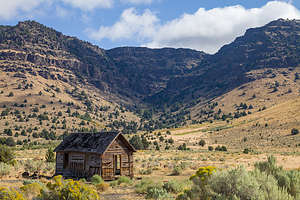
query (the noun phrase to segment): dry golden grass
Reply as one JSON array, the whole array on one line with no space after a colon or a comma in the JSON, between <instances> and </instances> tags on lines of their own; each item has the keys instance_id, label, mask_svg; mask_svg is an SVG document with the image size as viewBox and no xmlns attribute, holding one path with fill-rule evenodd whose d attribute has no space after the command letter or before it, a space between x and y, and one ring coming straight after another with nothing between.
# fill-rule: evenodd
<instances>
[{"instance_id":1,"label":"dry golden grass","mask_svg":"<svg viewBox=\"0 0 300 200\"><path fill-rule=\"evenodd\" d=\"M32 118L27 122L19 122L15 116L0 117L0 133L5 129L11 128L13 131L16 126L21 126L26 129L30 127L32 128L37 127L39 132L45 128L49 130L52 125L51 121L54 117L58 117L59 124L55 124L56 127L62 127L61 123L65 118L67 129L62 129L58 128L54 131L59 135L66 131L71 132L76 128L80 128L84 127L79 125L82 120L76 117L71 117L66 112L69 106L71 113L77 111L81 115L85 115L86 109L85 100L82 100L67 93L66 90L71 91L78 87L78 93L85 92L92 103L93 107L110 106L109 110L105 112L98 112L98 116L94 113L90 113L92 121L85 125L84 128L89 128L94 127L99 130L103 129L107 124L115 120L138 121L138 117L127 111L123 112L119 111L120 115L116 118L109 118L110 113L114 112L116 108L119 108L118 104L109 102L103 92L96 88L90 85L81 83L74 84L74 82L66 82L59 80L46 79L38 75L34 76L28 73L24 73L25 78L14 77L16 73L14 72L4 72L0 70L0 113L7 108L10 108L12 113L16 110L20 111L21 116L33 114L32 109L36 107L39 108L37 115L45 113L50 117L49 121L44 121L41 126L39 120ZM62 77L67 78L72 77L76 80L75 76L70 71L52 67L51 71L55 72L56 76L60 75ZM26 104L26 107L15 107L14 103L21 104ZM33 88L24 89L26 84L32 84ZM19 136L17 139L23 140L28 137ZM58 116L58 112L62 112L62 116ZM69 103L75 104L71 106L66 105ZM14 95L9 97L11 91ZM8 121L9 125L5 125ZM60 91L55 90L59 88ZM19 85L22 87L19 89ZM81 107L78 109L75 107ZM3 107L5 104L6 108ZM38 139L30 138L36 140Z\"/></svg>"},{"instance_id":2,"label":"dry golden grass","mask_svg":"<svg viewBox=\"0 0 300 200\"><path fill-rule=\"evenodd\" d=\"M252 114L228 122L219 120L209 123L198 124L170 130L172 135L167 135L166 139L171 138L175 141L170 150L165 151L161 143L161 151L150 150L144 151L138 151L135 155L135 177L150 178L156 181L167 181L173 179L183 181L188 179L198 167L211 165L222 169L231 168L242 164L249 169L253 169L254 163L264 160L272 153L277 159L279 165L286 169L300 169L300 134L292 136L290 132L292 128L300 128L300 100L299 93L300 87L299 80L294 81L295 72L300 72L299 67L293 71L286 69L273 69L271 73L263 75L267 69L249 72L249 76L256 77L256 81L246 84L227 93L215 100L219 105L214 110L221 109L226 113L235 111L234 105L238 105L242 102L253 105ZM64 115L60 117L66 118L68 130L79 127L81 119L70 117L66 114L66 102L72 102L82 108L86 107L83 102L64 92L58 92L53 89L52 84L62 91L80 88L80 91L85 91L95 106L111 106L109 112L102 112L104 118L108 118L108 113L113 111L117 105L108 101L101 91L90 85L80 84L76 85L57 80L49 80L26 73L26 79L14 77L15 73L0 71L0 91L4 91L0 96L0 112L5 109L3 105L15 103L22 104L26 98L28 107L24 108L13 108L29 114L32 108L46 105L46 108L40 108L39 114L48 112L51 119L61 110ZM102 192L102 199L144 199L144 197L135 193L133 185L121 185ZM40 131L44 128L50 128L45 121L41 126L38 120L32 120L28 122L18 122L12 117L1 117L0 128L12 128L16 125L28 128L38 126ZM0 179L0 186L20 187L24 179L20 176L24 171L23 165L18 168L13 168L9 175ZM29 159L44 160L46 149L37 150L25 150L16 152L17 160L21 162ZM100 129L113 120L100 120L98 116L92 115L93 121L87 127L93 126ZM75 77L70 71L66 71L53 67L55 74L64 77ZM129 112L124 112L118 119L138 121L138 117ZM229 151L225 152L207 151L208 146L215 147L219 145L225 145ZM175 177L171 175L176 165L185 165L181 173ZM32 83L33 87L26 90L18 89L19 83L23 87L25 83ZM187 144L189 151L180 151L176 148L183 143ZM271 92L276 80L279 84L278 91ZM193 117L202 107L198 105L192 111ZM197 143L202 139L206 141L206 145L202 148ZM248 154L241 153L246 148L254 150ZM61 134L65 130L57 129L56 133ZM28 136L20 136L16 139L26 139ZM14 93L14 97L7 97L10 92ZM53 173L49 172L44 174L50 177ZM77 110L81 114L85 114L83 110ZM257 111L265 106L265 110ZM33 139L43 142L43 139ZM163 134L167 130L160 130ZM9 121L8 127L4 124ZM38 95L41 90L43 95ZM72 107L72 112L76 111ZM135 179L134 183L139 182ZM256 97L252 98L254 93ZM155 137L153 141L159 138Z\"/></svg>"},{"instance_id":3,"label":"dry golden grass","mask_svg":"<svg viewBox=\"0 0 300 200\"><path fill-rule=\"evenodd\" d=\"M157 182L166 182L170 180L185 181L201 166L214 166L220 169L226 169L242 165L249 169L253 169L254 164L259 161L265 161L270 154L268 153L254 153L244 154L240 152L231 152L233 151L225 152L210 152L206 150L207 146L203 147L196 146L193 150L188 151L170 150L166 151L164 150L160 151L150 150L136 152L134 156L135 162L134 160L135 176L137 178L149 178ZM118 186L111 187L106 190L101 192L101 197L106 200L115 199L145 199L143 195L136 194L134 185L140 181L135 179L132 184L122 184ZM277 158L277 163L285 169L298 169L300 166L300 154L294 154L290 155L282 153L276 153L272 154ZM20 187L25 179L20 176L23 171L22 166L17 171L12 171L9 176L3 177L0 182L0 186L13 187ZM45 150L27 150L23 151L18 151L16 159L20 161L33 158L39 160L44 160ZM175 176L172 175L173 170L176 165L183 165L184 167L180 174ZM151 174L141 174L142 170L151 169ZM47 182L47 179L41 179L40 182ZM43 174L49 176L52 174L46 174ZM174 146L178 145L176 142Z\"/></svg>"}]
</instances>

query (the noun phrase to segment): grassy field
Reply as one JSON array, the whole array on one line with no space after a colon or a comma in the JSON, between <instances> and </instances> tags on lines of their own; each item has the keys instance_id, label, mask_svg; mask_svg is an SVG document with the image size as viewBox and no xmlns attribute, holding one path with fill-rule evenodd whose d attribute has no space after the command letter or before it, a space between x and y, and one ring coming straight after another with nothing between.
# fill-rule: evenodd
<instances>
[{"instance_id":1,"label":"grassy field","mask_svg":"<svg viewBox=\"0 0 300 200\"><path fill-rule=\"evenodd\" d=\"M291 135L292 128L300 129L300 111L299 80L294 80L295 73L300 71L298 68L290 73L287 69L273 70L275 76L262 78L235 89L216 99L218 106L214 108L216 112L219 108L224 113L238 111L236 106L243 102L253 105L252 109L246 108L248 115L237 118L210 120L194 124L189 121L185 127L175 128L144 132L137 132L141 136L146 137L151 143L149 150L141 150L135 153L134 158L135 179L131 182L118 184L114 182L107 182L111 185L103 191L99 191L101 199L145 199L145 195L136 193L135 185L146 179L150 179L158 184L166 183L172 181L184 183L188 188L190 183L188 179L199 167L214 166L218 169L229 169L242 165L248 170L253 170L255 162L264 161L272 154L277 158L277 164L287 170L300 170L300 134ZM58 136L64 133L83 128L95 128L99 130L115 120L139 121L139 117L128 111L122 111L121 107L102 98L99 92L89 86L77 85L82 88L78 90L77 86L62 81L48 80L27 74L26 82L10 73L0 72L0 109L1 113L6 110L9 104L11 114L0 116L0 130L10 129L14 132L10 137L24 142L24 146L16 145L16 163L10 167L9 172L0 177L0 186L15 188L22 186L24 181L29 180L22 177L23 171L31 171L31 175L37 169L43 177L38 180L46 184L54 174L55 164L45 163L45 155L48 147L57 145L60 141L55 139L51 142L41 137L33 137L34 133L41 133L43 129L56 132ZM90 100L97 111L90 114L91 119L87 120L81 120L87 109L86 100ZM203 107L197 105L190 111L193 120L196 116ZM248 76L265 76L264 70L251 72ZM38 115L47 115L49 120L39 120ZM227 151L215 151L219 147L226 147ZM187 150L177 150L181 145L185 145ZM79 111L79 116L71 116L75 111ZM198 145L201 140L206 141L204 146ZM33 118L29 117L32 113L36 113L37 117ZM58 72L63 76L67 76L67 72ZM19 106L26 100L26 107ZM32 112L34 108L38 108L39 112ZM34 86L25 89L29 83ZM26 130L26 135L22 135L22 130ZM71 95L65 91L74 91ZM273 91L277 83L277 91ZM107 106L105 111L100 109ZM34 141L39 142L30 146ZM8 137L4 133L1 137ZM133 135L125 135L129 138ZM23 140L29 140L26 144ZM10 92L14 93L10 96Z\"/></svg>"},{"instance_id":2,"label":"grassy field","mask_svg":"<svg viewBox=\"0 0 300 200\"><path fill-rule=\"evenodd\" d=\"M201 138L208 140L207 132L203 132L199 127L193 127L197 130L193 130L193 128L171 130L171 135L165 136L174 138L174 147L186 141L187 147L191 150L176 150L176 148L168 150L141 150L135 153L134 158L134 169L135 177L131 183L122 183L118 186L113 182L106 182L111 185L104 191L99 192L101 199L109 200L112 199L145 199L144 195L136 193L136 184L140 183L141 179L150 179L158 184L170 181L176 181L180 183L186 182L186 186L189 186L188 180L190 176L194 174L199 167L210 166L214 166L218 169L230 169L240 165L244 166L249 170L253 169L255 163L261 161L266 161L268 156L273 155L277 158L277 164L287 170L300 169L300 153L299 149L294 151L279 150L266 153L261 148L261 151L254 151L247 154L237 150L229 149L225 152L215 151L208 151L207 148L210 144L209 142L204 147L198 145L194 142ZM37 149L33 150L20 150L16 151L17 166L11 168L9 175L1 177L0 186L11 187L21 187L26 179L21 176L25 169L25 164L28 159L35 165L42 165L41 174L45 177L38 180L47 184L47 178L51 177L54 173L54 164L46 165L45 160L46 149Z\"/></svg>"}]
</instances>

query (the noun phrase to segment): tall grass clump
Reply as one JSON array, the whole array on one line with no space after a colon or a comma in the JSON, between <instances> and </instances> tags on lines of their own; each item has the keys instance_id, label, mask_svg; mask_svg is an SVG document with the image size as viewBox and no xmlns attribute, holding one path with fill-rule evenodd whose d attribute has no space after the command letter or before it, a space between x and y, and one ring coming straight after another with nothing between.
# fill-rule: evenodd
<instances>
[{"instance_id":1,"label":"tall grass clump","mask_svg":"<svg viewBox=\"0 0 300 200\"><path fill-rule=\"evenodd\" d=\"M139 194L146 194L147 192L147 188L150 187L157 185L152 179L147 178L143 178L140 182L135 185L135 192Z\"/></svg>"},{"instance_id":2,"label":"tall grass clump","mask_svg":"<svg viewBox=\"0 0 300 200\"><path fill-rule=\"evenodd\" d=\"M0 177L1 179L4 175L5 176L9 175L11 168L11 166L5 163L1 162L0 163Z\"/></svg>"},{"instance_id":3,"label":"tall grass clump","mask_svg":"<svg viewBox=\"0 0 300 200\"><path fill-rule=\"evenodd\" d=\"M166 199L172 199L172 196L163 188L159 186L154 186L152 187L148 187L147 190L146 199L153 199L157 200Z\"/></svg>"},{"instance_id":4,"label":"tall grass clump","mask_svg":"<svg viewBox=\"0 0 300 200\"><path fill-rule=\"evenodd\" d=\"M183 191L186 183L172 180L164 183L160 182L155 182L151 179L149 178L145 178L135 185L135 192L139 194L143 194L148 199L174 199L174 197L173 196Z\"/></svg>"},{"instance_id":5,"label":"tall grass clump","mask_svg":"<svg viewBox=\"0 0 300 200\"><path fill-rule=\"evenodd\" d=\"M91 178L91 183L95 185L98 184L100 184L104 182L101 176L97 175L93 175Z\"/></svg>"},{"instance_id":6,"label":"tall grass clump","mask_svg":"<svg viewBox=\"0 0 300 200\"><path fill-rule=\"evenodd\" d=\"M131 185L132 183L132 181L129 177L125 176L121 176L116 180L111 182L110 184L113 188L113 186L122 185L120 184L125 185Z\"/></svg>"},{"instance_id":7,"label":"tall grass clump","mask_svg":"<svg viewBox=\"0 0 300 200\"><path fill-rule=\"evenodd\" d=\"M9 163L10 163L14 160L15 156L14 152L13 151L10 147L8 147L5 145L0 145L0 162Z\"/></svg>"},{"instance_id":8,"label":"tall grass clump","mask_svg":"<svg viewBox=\"0 0 300 200\"><path fill-rule=\"evenodd\" d=\"M55 162L55 154L53 150L54 149L50 147L50 149L49 147L46 153L45 158L46 162Z\"/></svg>"},{"instance_id":9,"label":"tall grass clump","mask_svg":"<svg viewBox=\"0 0 300 200\"><path fill-rule=\"evenodd\" d=\"M177 194L181 192L183 192L186 183L173 180L171 180L163 184L162 188L166 190L166 191L170 193Z\"/></svg>"}]
</instances>

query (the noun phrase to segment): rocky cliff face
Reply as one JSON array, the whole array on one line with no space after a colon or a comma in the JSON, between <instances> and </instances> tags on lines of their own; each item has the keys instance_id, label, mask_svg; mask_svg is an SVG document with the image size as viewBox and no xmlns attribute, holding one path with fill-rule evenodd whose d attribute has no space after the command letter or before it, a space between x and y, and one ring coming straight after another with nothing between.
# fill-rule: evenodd
<instances>
[{"instance_id":1,"label":"rocky cliff face","mask_svg":"<svg viewBox=\"0 0 300 200\"><path fill-rule=\"evenodd\" d=\"M66 36L59 32L33 21L21 22L15 26L0 26L0 58L3 62L1 64L1 69L5 71L19 71L33 73L38 73L45 78L55 78L55 75L51 74L51 66L55 66L66 70L70 70L76 74L81 80L86 79L89 83L93 84L108 94L114 94L122 98L136 102L141 102L145 97L156 93L164 88L170 78L176 76L184 74L192 68L198 65L205 57L206 53L185 49L155 49L128 47L122 48L118 48L106 51L96 46L73 37Z\"/></svg>"},{"instance_id":2,"label":"rocky cliff face","mask_svg":"<svg viewBox=\"0 0 300 200\"><path fill-rule=\"evenodd\" d=\"M287 20L279 19L259 28L254 28L247 30L244 36L238 38L232 43L221 48L219 52L215 56L215 60L221 59L220 64L228 65L230 63L237 64L241 64L241 68L245 68L245 70L264 68L269 67L276 68L290 66L298 66L300 59L300 20Z\"/></svg>"},{"instance_id":3,"label":"rocky cliff face","mask_svg":"<svg viewBox=\"0 0 300 200\"><path fill-rule=\"evenodd\" d=\"M101 72L108 68L112 65L106 55L104 50L92 45L89 43L78 40L77 38L65 36L63 34L45 26L33 21L20 22L20 23L13 27L5 26L0 27L0 59L3 60L0 67L5 71L16 71L21 70L30 72L38 70L45 78L48 77L50 66L55 66L63 69L70 70L82 78L89 77L91 82L100 85L98 81L108 79L112 75L108 73L104 76ZM102 82L105 86L105 81Z\"/></svg>"},{"instance_id":4,"label":"rocky cliff face","mask_svg":"<svg viewBox=\"0 0 300 200\"><path fill-rule=\"evenodd\" d=\"M116 48L107 51L107 54L113 62L122 78L120 81L123 90L133 94L142 99L146 97L154 95L164 89L171 78L178 76L182 76L198 65L207 56L205 53L188 49L174 49L170 48L158 49L154 49L134 47L124 47L122 48Z\"/></svg>"},{"instance_id":5,"label":"rocky cliff face","mask_svg":"<svg viewBox=\"0 0 300 200\"><path fill-rule=\"evenodd\" d=\"M178 101L185 103L190 101L213 98L225 93L243 84L253 80L245 74L251 70L269 68L295 67L300 64L300 20L286 20L280 19L258 28L254 28L247 30L244 36L239 37L232 43L224 46L214 55L206 57L198 67L194 68L184 76L177 77L170 80L165 90L151 97L149 101L159 102L163 99L171 104Z\"/></svg>"},{"instance_id":6,"label":"rocky cliff face","mask_svg":"<svg viewBox=\"0 0 300 200\"><path fill-rule=\"evenodd\" d=\"M115 95L131 104L136 103L147 103L151 105L158 105L180 103L186 104L196 100L197 102L216 97L242 84L254 80L245 74L254 69L269 68L292 67L297 66L300 61L300 21L294 20L284 20L280 19L272 22L262 27L247 30L244 36L238 38L230 44L223 47L214 55L209 55L202 52L186 49L174 49L170 48L156 49L125 47L105 50L76 38L63 35L63 34L36 22L30 21L21 22L15 26L0 26L0 68L5 71L19 71L33 74L37 73L45 78L60 79L67 81L73 81L72 77L60 77L52 71L51 65L66 70L72 71L78 79L94 85L106 93Z\"/></svg>"}]
</instances>

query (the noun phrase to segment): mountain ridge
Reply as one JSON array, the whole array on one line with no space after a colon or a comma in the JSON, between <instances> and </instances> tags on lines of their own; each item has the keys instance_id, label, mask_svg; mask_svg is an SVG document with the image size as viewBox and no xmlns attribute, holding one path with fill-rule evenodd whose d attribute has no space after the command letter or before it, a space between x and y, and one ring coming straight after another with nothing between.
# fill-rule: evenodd
<instances>
[{"instance_id":1,"label":"mountain ridge","mask_svg":"<svg viewBox=\"0 0 300 200\"><path fill-rule=\"evenodd\" d=\"M82 41L74 37L66 36L61 33L36 22L30 21L21 22L15 26L0 26L0 69L6 72L14 72L18 76L25 76L28 72L32 77L39 76L51 80L58 80L68 84L75 88L80 85L85 85L95 89L101 96L107 100L121 105L125 105L139 116L145 116L151 122L151 115L142 113L159 113L155 119L158 124L161 115L168 114L179 121L171 120L164 125L160 123L157 127L173 126L178 123L182 125L187 121L192 122L194 115L189 116L193 109L202 110L200 105L205 106L222 96L244 85L266 77L268 72L260 72L262 76L257 74L249 75L252 71L271 68L275 70L272 74L281 74L274 69L297 67L300 62L300 21L279 19L271 22L261 27L248 29L244 35L237 38L231 43L223 46L216 54L212 55L199 51L180 48L172 48L152 49L144 47L121 47L105 50L88 42ZM204 119L211 119L212 115L208 114ZM292 72L291 77L298 72ZM285 73L290 73L288 69ZM67 94L71 91L66 90Z\"/></svg>"}]
</instances>

